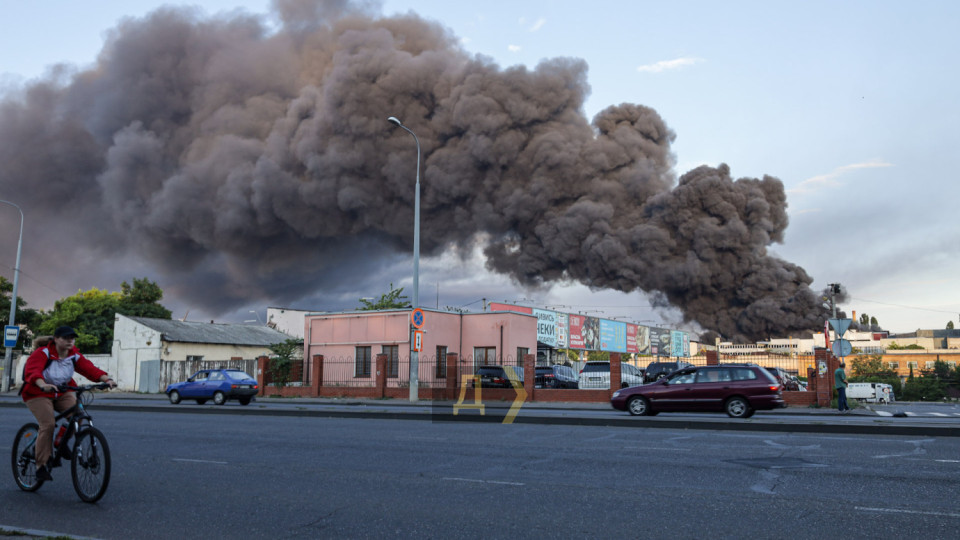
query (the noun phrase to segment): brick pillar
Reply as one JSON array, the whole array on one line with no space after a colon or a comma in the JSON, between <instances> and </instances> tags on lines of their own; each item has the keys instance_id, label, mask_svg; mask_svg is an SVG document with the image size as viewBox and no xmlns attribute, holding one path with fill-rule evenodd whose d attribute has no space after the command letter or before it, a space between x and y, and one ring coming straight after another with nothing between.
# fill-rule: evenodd
<instances>
[{"instance_id":1,"label":"brick pillar","mask_svg":"<svg viewBox=\"0 0 960 540\"><path fill-rule=\"evenodd\" d=\"M526 354L523 359L524 381L523 387L527 395L526 401L532 401L534 397L536 369L535 365L536 361L536 355L532 354Z\"/></svg>"},{"instance_id":2,"label":"brick pillar","mask_svg":"<svg viewBox=\"0 0 960 540\"><path fill-rule=\"evenodd\" d=\"M448 353L446 356L446 394L445 399L452 400L457 399L459 388L459 358L457 353Z\"/></svg>"},{"instance_id":3,"label":"brick pillar","mask_svg":"<svg viewBox=\"0 0 960 540\"><path fill-rule=\"evenodd\" d=\"M611 399L613 393L620 389L622 382L621 357L620 353L615 352L610 354L610 385L609 392Z\"/></svg>"},{"instance_id":4,"label":"brick pillar","mask_svg":"<svg viewBox=\"0 0 960 540\"><path fill-rule=\"evenodd\" d=\"M833 380L833 373L839 366L839 362L829 350L819 348L815 350L816 368L816 384L817 402L820 407L829 407L832 397L834 387ZM821 374L821 364L825 364L825 369Z\"/></svg>"},{"instance_id":5,"label":"brick pillar","mask_svg":"<svg viewBox=\"0 0 960 540\"><path fill-rule=\"evenodd\" d=\"M387 354L378 354L375 359L376 369L375 375L376 385L376 396L382 398L385 396L385 392L387 376L386 370Z\"/></svg>"},{"instance_id":6,"label":"brick pillar","mask_svg":"<svg viewBox=\"0 0 960 540\"><path fill-rule=\"evenodd\" d=\"M256 377L259 390L259 395L266 396L265 392L267 383L267 377L266 377L268 366L268 358L265 356L261 356L257 358L257 370Z\"/></svg>"},{"instance_id":7,"label":"brick pillar","mask_svg":"<svg viewBox=\"0 0 960 540\"><path fill-rule=\"evenodd\" d=\"M312 378L312 389L315 396L320 396L320 391L323 385L323 369L324 359L323 355L313 355Z\"/></svg>"},{"instance_id":8,"label":"brick pillar","mask_svg":"<svg viewBox=\"0 0 960 540\"><path fill-rule=\"evenodd\" d=\"M719 365L719 356L718 351L714 350L705 350L706 361L706 365L710 366Z\"/></svg>"}]
</instances>

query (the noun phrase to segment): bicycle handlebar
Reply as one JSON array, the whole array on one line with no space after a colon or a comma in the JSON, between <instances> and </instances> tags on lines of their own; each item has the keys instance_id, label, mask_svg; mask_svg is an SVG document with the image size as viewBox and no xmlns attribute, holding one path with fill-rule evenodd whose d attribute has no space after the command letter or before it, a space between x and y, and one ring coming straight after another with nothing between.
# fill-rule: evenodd
<instances>
[{"instance_id":1,"label":"bicycle handlebar","mask_svg":"<svg viewBox=\"0 0 960 540\"><path fill-rule=\"evenodd\" d=\"M72 386L67 384L57 385L58 391L63 392L70 391L83 392L98 389L103 390L108 389L112 386L107 383L102 382L93 384Z\"/></svg>"}]
</instances>

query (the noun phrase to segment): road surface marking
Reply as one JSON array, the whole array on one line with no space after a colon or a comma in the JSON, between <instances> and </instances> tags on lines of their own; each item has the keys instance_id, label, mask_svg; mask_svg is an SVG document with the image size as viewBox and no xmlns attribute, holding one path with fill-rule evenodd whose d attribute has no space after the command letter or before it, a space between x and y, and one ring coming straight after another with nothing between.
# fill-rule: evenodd
<instances>
[{"instance_id":1,"label":"road surface marking","mask_svg":"<svg viewBox=\"0 0 960 540\"><path fill-rule=\"evenodd\" d=\"M515 482L497 481L477 479L473 479L452 477L444 477L443 480L456 481L493 484L506 485L523 486L526 484Z\"/></svg>"},{"instance_id":2,"label":"road surface marking","mask_svg":"<svg viewBox=\"0 0 960 540\"><path fill-rule=\"evenodd\" d=\"M206 460L192 459L176 458L172 458L173 461L187 462L198 463L221 464L227 465L229 462L218 461Z\"/></svg>"},{"instance_id":3,"label":"road surface marking","mask_svg":"<svg viewBox=\"0 0 960 540\"><path fill-rule=\"evenodd\" d=\"M955 517L960 518L960 514L956 513L950 513L934 512L899 509L880 508L860 507L855 507L856 510L872 512L898 513L913 514L949 517Z\"/></svg>"}]
</instances>

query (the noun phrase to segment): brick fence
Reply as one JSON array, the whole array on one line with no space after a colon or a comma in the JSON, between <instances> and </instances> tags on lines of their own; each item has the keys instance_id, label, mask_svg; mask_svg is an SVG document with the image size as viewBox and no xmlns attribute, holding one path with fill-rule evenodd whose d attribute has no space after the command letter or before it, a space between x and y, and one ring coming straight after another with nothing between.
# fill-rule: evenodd
<instances>
[{"instance_id":1,"label":"brick fence","mask_svg":"<svg viewBox=\"0 0 960 540\"><path fill-rule=\"evenodd\" d=\"M387 385L386 355L381 354L375 356L375 381L373 385L364 387L349 387L324 385L324 359L322 355L315 355L309 364L311 371L308 384L279 387L271 384L268 376L269 360L266 356L257 359L257 378L261 396L276 395L287 397L333 397L378 399L382 398L407 399L410 393L409 387L392 387ZM528 402L556 402L609 403L613 393L621 387L621 359L619 353L611 353L610 389L535 389L535 355L525 355L523 362L524 372L532 376L524 377L523 388ZM808 375L808 391L793 392L783 391L784 399L790 407L807 407L817 404L822 407L830 406L833 371L838 365L838 361L826 349L817 349L817 362L823 359L827 366L827 373L822 377L816 377L813 368ZM458 400L472 403L475 399L472 373L459 373L461 365L457 353L449 353L446 358L446 386L438 388L419 388L418 395L420 400ZM519 393L515 389L481 388L481 398L488 401L515 401ZM707 351L707 365L714 365L718 363L716 351Z\"/></svg>"}]
</instances>

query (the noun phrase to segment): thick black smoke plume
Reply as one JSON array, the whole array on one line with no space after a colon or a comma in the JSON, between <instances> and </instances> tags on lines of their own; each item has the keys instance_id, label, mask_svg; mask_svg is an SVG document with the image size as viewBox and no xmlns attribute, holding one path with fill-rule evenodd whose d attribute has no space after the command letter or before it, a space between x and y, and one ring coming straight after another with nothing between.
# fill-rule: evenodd
<instances>
[{"instance_id":1,"label":"thick black smoke plume","mask_svg":"<svg viewBox=\"0 0 960 540\"><path fill-rule=\"evenodd\" d=\"M785 191L777 178L733 180L727 167L693 169L675 181L670 143L675 136L652 108L630 104L610 106L589 123L582 111L588 89L585 62L566 58L543 61L536 69L504 68L465 52L445 28L412 14L384 19L358 3L276 1L281 27L274 31L252 15L201 17L191 10L165 9L118 24L92 69L74 73L62 71L28 85L0 101L0 193L13 193L35 221L43 221L46 264L57 265L72 257L129 258L132 253L160 268L175 292L216 313L257 298L281 303L375 270L386 252L405 253L412 245L414 147L409 134L386 123L387 116L397 116L418 135L423 150L422 247L425 256L451 250L468 252L481 241L489 268L532 286L571 279L597 288L649 291L683 310L686 318L729 339L757 339L821 325L825 313L804 269L770 256L765 247L781 240L787 223Z\"/></svg>"}]
</instances>

